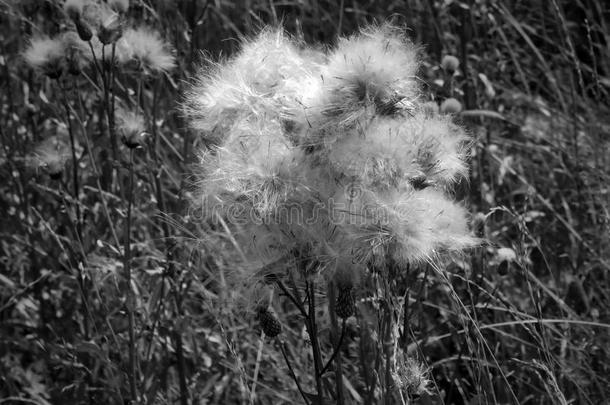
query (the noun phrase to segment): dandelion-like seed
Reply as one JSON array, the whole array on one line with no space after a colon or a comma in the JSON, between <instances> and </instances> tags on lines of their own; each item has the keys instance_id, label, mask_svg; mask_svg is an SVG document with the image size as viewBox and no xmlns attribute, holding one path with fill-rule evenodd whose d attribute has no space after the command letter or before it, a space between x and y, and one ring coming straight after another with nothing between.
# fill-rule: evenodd
<instances>
[{"instance_id":1,"label":"dandelion-like seed","mask_svg":"<svg viewBox=\"0 0 610 405\"><path fill-rule=\"evenodd\" d=\"M456 57L452 55L447 55L445 56L444 56L441 62L441 66L443 70L452 75L456 72L459 66L459 59Z\"/></svg>"},{"instance_id":2,"label":"dandelion-like seed","mask_svg":"<svg viewBox=\"0 0 610 405\"><path fill-rule=\"evenodd\" d=\"M24 54L25 61L32 67L43 72L44 74L53 79L58 79L61 75L64 69L64 61L65 51L64 44L60 38L39 37L31 40L29 45Z\"/></svg>"},{"instance_id":3,"label":"dandelion-like seed","mask_svg":"<svg viewBox=\"0 0 610 405\"><path fill-rule=\"evenodd\" d=\"M123 143L130 149L141 147L144 143L146 135L146 126L144 116L140 113L136 111L124 109L119 109L116 114L117 118L117 128L120 132Z\"/></svg>"},{"instance_id":4,"label":"dandelion-like seed","mask_svg":"<svg viewBox=\"0 0 610 405\"><path fill-rule=\"evenodd\" d=\"M42 170L46 171L51 179L56 180L61 179L64 168L70 156L70 153L67 145L64 139L59 136L53 136L43 141L35 148L33 153L28 157L27 162L29 166L37 170Z\"/></svg>"},{"instance_id":5,"label":"dandelion-like seed","mask_svg":"<svg viewBox=\"0 0 610 405\"><path fill-rule=\"evenodd\" d=\"M453 98L448 98L442 102L440 108L440 112L444 114L456 114L462 111L462 105L457 99Z\"/></svg>"},{"instance_id":6,"label":"dandelion-like seed","mask_svg":"<svg viewBox=\"0 0 610 405\"><path fill-rule=\"evenodd\" d=\"M382 267L388 260L401 266L435 259L442 251L457 251L478 243L469 233L466 209L451 200L445 190L468 172L465 163L468 136L448 116L430 112L417 101L417 51L398 29L385 25L363 30L360 34L340 40L337 47L324 55L316 51L303 51L283 33L266 30L254 40L245 42L239 54L203 73L188 96L185 110L195 128L212 148L202 154L198 200L214 208L204 220L223 219L240 251L225 258L235 268L251 269L254 262L263 266L286 257L287 252L294 257L308 256L310 268L302 272L306 278L323 271L332 274L346 261L357 267L373 263ZM353 313L353 293L347 284L342 290L340 313L346 318ZM294 208L306 220L295 221Z\"/></svg>"},{"instance_id":7,"label":"dandelion-like seed","mask_svg":"<svg viewBox=\"0 0 610 405\"><path fill-rule=\"evenodd\" d=\"M170 71L175 65L175 57L167 50L168 46L161 38L159 33L151 29L143 27L131 28L126 30L123 35L122 42L129 57L134 60L144 69L153 72Z\"/></svg>"},{"instance_id":8,"label":"dandelion-like seed","mask_svg":"<svg viewBox=\"0 0 610 405\"><path fill-rule=\"evenodd\" d=\"M84 68L89 64L89 51L83 42L79 40L79 36L75 32L69 31L62 34L61 38L65 51L65 56L68 73L72 75L79 75Z\"/></svg>"}]
</instances>

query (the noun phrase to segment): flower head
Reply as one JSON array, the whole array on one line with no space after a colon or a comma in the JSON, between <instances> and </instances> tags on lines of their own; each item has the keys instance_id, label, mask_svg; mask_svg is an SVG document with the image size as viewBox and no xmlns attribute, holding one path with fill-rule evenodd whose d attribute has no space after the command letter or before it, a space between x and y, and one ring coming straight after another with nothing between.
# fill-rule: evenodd
<instances>
[{"instance_id":1,"label":"flower head","mask_svg":"<svg viewBox=\"0 0 610 405\"><path fill-rule=\"evenodd\" d=\"M39 37L31 40L29 45L24 54L24 58L29 65L34 68L41 71L51 78L56 79L60 77L64 69L64 62L65 51L64 44L60 38Z\"/></svg>"},{"instance_id":2,"label":"flower head","mask_svg":"<svg viewBox=\"0 0 610 405\"><path fill-rule=\"evenodd\" d=\"M36 146L33 153L28 157L27 162L29 166L35 169L41 169L47 172L52 179L56 180L61 178L62 173L69 158L69 149L64 136L63 137L60 130L57 135L49 137Z\"/></svg>"},{"instance_id":3,"label":"flower head","mask_svg":"<svg viewBox=\"0 0 610 405\"><path fill-rule=\"evenodd\" d=\"M130 148L135 148L140 147L143 145L146 133L145 119L142 114L137 111L123 109L119 109L116 114L117 118L117 128L125 145Z\"/></svg>"},{"instance_id":4,"label":"flower head","mask_svg":"<svg viewBox=\"0 0 610 405\"><path fill-rule=\"evenodd\" d=\"M454 74L457 69L458 69L459 65L459 59L456 57L452 55L447 55L445 56L444 56L441 62L441 66L443 70L450 74Z\"/></svg>"},{"instance_id":5,"label":"flower head","mask_svg":"<svg viewBox=\"0 0 610 405\"><path fill-rule=\"evenodd\" d=\"M68 73L74 75L78 75L88 64L89 60L89 51L83 42L81 41L76 33L72 31L67 31L61 35L61 40L63 44L65 51L66 65Z\"/></svg>"},{"instance_id":6,"label":"flower head","mask_svg":"<svg viewBox=\"0 0 610 405\"><path fill-rule=\"evenodd\" d=\"M130 58L138 62L142 68L152 72L167 71L172 69L175 65L175 59L173 55L167 51L167 45L160 37L159 33L151 29L143 27L137 28L129 28L124 33L121 42Z\"/></svg>"},{"instance_id":7,"label":"flower head","mask_svg":"<svg viewBox=\"0 0 610 405\"><path fill-rule=\"evenodd\" d=\"M444 114L456 114L462 111L462 105L457 99L453 98L448 98L442 102L440 108L440 112Z\"/></svg>"}]
</instances>

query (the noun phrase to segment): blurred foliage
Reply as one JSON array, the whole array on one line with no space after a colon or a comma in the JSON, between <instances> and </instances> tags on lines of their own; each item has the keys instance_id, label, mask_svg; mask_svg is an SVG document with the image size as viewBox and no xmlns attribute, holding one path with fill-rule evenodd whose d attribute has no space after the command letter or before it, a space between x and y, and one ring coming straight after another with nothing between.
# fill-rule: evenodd
<instances>
[{"instance_id":1,"label":"blurred foliage","mask_svg":"<svg viewBox=\"0 0 610 405\"><path fill-rule=\"evenodd\" d=\"M439 103L453 95L465 107L460 116L473 138L470 181L455 191L471 208L474 232L487 240L485 246L453 261L440 273L424 267L399 275L395 288L404 296L400 346L421 359L434 377L433 393L413 400L421 404L546 403L603 403L610 394L610 285L608 244L610 96L610 4L597 0L496 1L340 0L270 1L132 0L128 20L155 27L174 49L178 67L155 77L124 71L115 77L116 97L140 105L154 140L134 153L135 190L131 222L132 283L125 287L122 235L125 231L127 205L123 189L128 182L129 150L122 146L113 160L103 103L93 66L87 67L82 75L58 82L37 74L24 63L22 54L32 36L57 34L69 28L59 0L9 0L0 2L0 136L0 207L0 403L124 403L128 397L128 326L124 290L134 291L138 386L143 403L289 403L301 400L273 339L262 343L255 319L234 310L213 252L200 248L197 221L188 215L189 176L199 145L196 134L190 133L177 108L203 52L212 59L233 53L240 41L268 24L281 24L293 35L321 47L367 23L388 20L408 26L411 38L423 47L422 96ZM66 137L65 90L76 135L76 171L70 158L58 181L48 167L30 164L43 140ZM356 358L368 341L354 339L361 325L351 318L343 351L348 398L358 404L362 370ZM295 309L288 306L279 315L289 356L305 371L312 360ZM461 63L450 85L440 60L450 53ZM79 191L75 199L73 173L78 173ZM302 385L313 385L311 376L302 375ZM365 318L366 306L362 302L358 309ZM322 348L330 357L331 345Z\"/></svg>"}]
</instances>

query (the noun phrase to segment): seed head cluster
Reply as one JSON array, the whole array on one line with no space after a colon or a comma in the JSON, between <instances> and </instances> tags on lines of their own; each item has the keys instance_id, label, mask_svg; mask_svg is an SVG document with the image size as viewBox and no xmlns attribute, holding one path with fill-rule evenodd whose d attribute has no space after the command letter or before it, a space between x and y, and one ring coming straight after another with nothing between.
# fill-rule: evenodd
<instances>
[{"instance_id":1,"label":"seed head cluster","mask_svg":"<svg viewBox=\"0 0 610 405\"><path fill-rule=\"evenodd\" d=\"M67 0L64 4L66 24L70 29L52 38L42 36L31 38L28 47L24 52L24 58L27 64L54 79L58 79L65 70L71 74L78 74L88 66L93 66L95 61L126 67L132 66L141 71L152 74L171 70L175 65L175 57L159 32L151 28L142 26L129 27L124 15L129 7L129 2L125 0L116 0L108 2L101 2L93 0Z\"/></svg>"},{"instance_id":2,"label":"seed head cluster","mask_svg":"<svg viewBox=\"0 0 610 405\"><path fill-rule=\"evenodd\" d=\"M205 67L187 96L184 110L199 135L202 148L194 205L199 208L205 223L219 222L222 226L210 226L209 241L236 249L225 258L237 268L251 269L259 268L306 247L310 257L316 257L317 269L336 269L340 263L381 266L389 260L400 265L432 260L441 252L460 250L478 243L469 233L466 209L449 198L448 189L467 174L466 158L469 139L462 128L454 123L450 114L443 114L418 101L417 71L418 65L417 50L397 27L383 25L364 29L360 33L340 40L333 50L322 52L291 39L281 31L265 30L255 39L244 42L241 51L231 58Z\"/></svg>"}]
</instances>

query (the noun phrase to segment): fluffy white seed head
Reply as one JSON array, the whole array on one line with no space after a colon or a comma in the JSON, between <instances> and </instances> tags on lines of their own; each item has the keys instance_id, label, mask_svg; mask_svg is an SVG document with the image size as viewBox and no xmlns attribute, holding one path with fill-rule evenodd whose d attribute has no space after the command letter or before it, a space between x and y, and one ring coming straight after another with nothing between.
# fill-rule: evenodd
<instances>
[{"instance_id":1,"label":"fluffy white seed head","mask_svg":"<svg viewBox=\"0 0 610 405\"><path fill-rule=\"evenodd\" d=\"M37 37L31 40L24 54L24 59L30 66L47 74L59 70L60 73L64 63L65 49L64 44L60 38Z\"/></svg>"},{"instance_id":2,"label":"fluffy white seed head","mask_svg":"<svg viewBox=\"0 0 610 405\"><path fill-rule=\"evenodd\" d=\"M383 24L383 26L364 29L358 34L348 38L341 39L336 48L328 57L328 62L322 71L322 91L319 100L312 100L312 104L319 103L320 121L341 127L349 127L363 123L373 115L392 115L409 107L409 103L416 95L417 87L415 76L418 66L417 51L398 28Z\"/></svg>"},{"instance_id":3,"label":"fluffy white seed head","mask_svg":"<svg viewBox=\"0 0 610 405\"><path fill-rule=\"evenodd\" d=\"M402 264L432 260L441 252L463 249L476 243L468 231L466 210L445 195L445 189L466 173L467 136L449 117L430 113L416 101L417 87L415 77L418 62L415 48L394 28L383 26L363 30L360 34L344 39L326 56L315 50L304 50L281 32L266 29L254 40L245 42L239 54L199 74L198 81L187 96L185 112L208 146L202 153L195 205L201 207L204 221L216 222L216 235L235 249L223 259L245 272L242 280L260 272L260 267L306 252L315 259L317 268L336 273L343 262L361 266L370 263L382 265L388 260Z\"/></svg>"},{"instance_id":4,"label":"fluffy white seed head","mask_svg":"<svg viewBox=\"0 0 610 405\"><path fill-rule=\"evenodd\" d=\"M136 28L129 28L124 32L122 37L119 41L121 46L126 54L126 57L138 62L139 66L145 70L152 72L169 71L175 66L175 58L168 50L168 45L161 38L159 33L147 27L140 27Z\"/></svg>"},{"instance_id":5,"label":"fluffy white seed head","mask_svg":"<svg viewBox=\"0 0 610 405\"><path fill-rule=\"evenodd\" d=\"M200 133L209 143L221 143L229 129L228 125L244 116L255 117L254 119L272 119L286 115L290 119L288 111L297 101L301 94L302 83L308 80L310 73L308 67L309 63L302 59L296 47L282 31L265 30L254 40L245 42L241 52L221 65L210 63L208 69L200 73L198 81L187 96L184 111L189 116L192 127Z\"/></svg>"}]
</instances>

